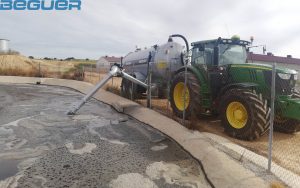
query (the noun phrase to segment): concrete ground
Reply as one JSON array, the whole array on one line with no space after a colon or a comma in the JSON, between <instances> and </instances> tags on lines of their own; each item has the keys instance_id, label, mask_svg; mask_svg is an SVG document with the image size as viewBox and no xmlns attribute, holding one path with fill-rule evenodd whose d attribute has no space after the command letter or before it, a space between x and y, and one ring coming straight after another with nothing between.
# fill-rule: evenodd
<instances>
[{"instance_id":1,"label":"concrete ground","mask_svg":"<svg viewBox=\"0 0 300 188\"><path fill-rule=\"evenodd\" d=\"M13 85L0 84L0 187L110 187L114 188L129 187L143 187L147 188L166 187L209 187L200 168L199 163L167 137L152 128L125 115L118 113L109 106L95 100L88 102L80 111L80 115L68 116L64 114L73 102L79 99L83 96L74 90L52 86Z\"/></svg>"}]
</instances>

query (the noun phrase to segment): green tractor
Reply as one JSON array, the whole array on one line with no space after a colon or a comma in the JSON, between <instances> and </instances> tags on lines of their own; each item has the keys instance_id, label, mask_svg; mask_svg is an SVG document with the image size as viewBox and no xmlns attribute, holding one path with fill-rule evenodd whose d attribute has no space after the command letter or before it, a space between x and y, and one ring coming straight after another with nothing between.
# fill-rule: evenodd
<instances>
[{"instance_id":1,"label":"green tractor","mask_svg":"<svg viewBox=\"0 0 300 188\"><path fill-rule=\"evenodd\" d=\"M184 113L186 118L192 118L195 116L219 114L226 133L235 138L246 140L253 140L258 138L264 134L270 127L270 109L272 70L272 66L264 64L253 64L247 63L247 48L250 43L239 39L239 37L234 37L230 39L225 39L219 38L215 40L211 40L196 42L192 43L192 49L191 64L187 66L187 73L185 76L185 66L176 71L172 80L169 99L175 115L182 118ZM295 86L297 78L297 72L293 70L280 68L276 68L276 89L274 129L286 133L293 133L300 130L299 119L300 121L300 96L295 90ZM185 77L187 78L187 88L184 87Z\"/></svg>"}]
</instances>

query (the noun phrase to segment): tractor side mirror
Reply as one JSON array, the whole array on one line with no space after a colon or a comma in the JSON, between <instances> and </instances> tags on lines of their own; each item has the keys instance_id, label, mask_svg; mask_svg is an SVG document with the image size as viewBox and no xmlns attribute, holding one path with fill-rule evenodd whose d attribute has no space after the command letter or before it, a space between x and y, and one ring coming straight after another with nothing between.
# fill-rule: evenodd
<instances>
[{"instance_id":1,"label":"tractor side mirror","mask_svg":"<svg viewBox=\"0 0 300 188\"><path fill-rule=\"evenodd\" d=\"M219 47L217 46L215 47L214 48L214 55L213 64L214 66L218 66L219 62Z\"/></svg>"}]
</instances>

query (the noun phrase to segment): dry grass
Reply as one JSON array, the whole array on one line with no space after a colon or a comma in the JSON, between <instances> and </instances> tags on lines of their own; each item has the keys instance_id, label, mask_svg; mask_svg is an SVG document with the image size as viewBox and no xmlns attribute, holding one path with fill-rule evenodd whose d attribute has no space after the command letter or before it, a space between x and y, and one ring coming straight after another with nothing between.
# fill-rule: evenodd
<instances>
[{"instance_id":1,"label":"dry grass","mask_svg":"<svg viewBox=\"0 0 300 188\"><path fill-rule=\"evenodd\" d=\"M38 70L37 70L33 68L25 70L24 69L16 68L0 68L0 75L9 76L18 76L35 77L39 77L41 76Z\"/></svg>"},{"instance_id":2,"label":"dry grass","mask_svg":"<svg viewBox=\"0 0 300 188\"><path fill-rule=\"evenodd\" d=\"M119 86L112 85L108 85L106 88L106 91L108 91L118 95L121 95L121 91Z\"/></svg>"},{"instance_id":3,"label":"dry grass","mask_svg":"<svg viewBox=\"0 0 300 188\"><path fill-rule=\"evenodd\" d=\"M273 182L270 184L270 188L285 188L287 187L282 184L283 183L277 182Z\"/></svg>"},{"instance_id":4,"label":"dry grass","mask_svg":"<svg viewBox=\"0 0 300 188\"><path fill-rule=\"evenodd\" d=\"M24 56L20 55L0 55L0 75L11 76L17 76L40 77L49 77L69 79L82 80L84 75L81 70L81 66L88 64L94 65L96 61L75 60L69 61L47 60L34 59L30 59Z\"/></svg>"}]
</instances>

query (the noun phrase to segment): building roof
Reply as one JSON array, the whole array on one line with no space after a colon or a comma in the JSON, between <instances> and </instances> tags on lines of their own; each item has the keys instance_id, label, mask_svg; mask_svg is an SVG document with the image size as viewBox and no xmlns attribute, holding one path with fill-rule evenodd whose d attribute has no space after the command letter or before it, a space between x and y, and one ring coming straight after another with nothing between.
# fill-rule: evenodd
<instances>
[{"instance_id":1,"label":"building roof","mask_svg":"<svg viewBox=\"0 0 300 188\"><path fill-rule=\"evenodd\" d=\"M300 59L296 58L292 58L291 56L284 57L280 56L275 56L269 52L268 55L259 54L249 53L248 56L248 60L250 61L254 61L271 62L281 63L290 64L295 64L300 65Z\"/></svg>"},{"instance_id":2,"label":"building roof","mask_svg":"<svg viewBox=\"0 0 300 188\"><path fill-rule=\"evenodd\" d=\"M112 57L108 56L104 56L101 58L103 58L107 61L113 63L117 63L121 62L121 58L119 57L118 57L110 56Z\"/></svg>"},{"instance_id":3,"label":"building roof","mask_svg":"<svg viewBox=\"0 0 300 188\"><path fill-rule=\"evenodd\" d=\"M8 39L1 39L0 37L0 40L4 40L9 41Z\"/></svg>"}]
</instances>

